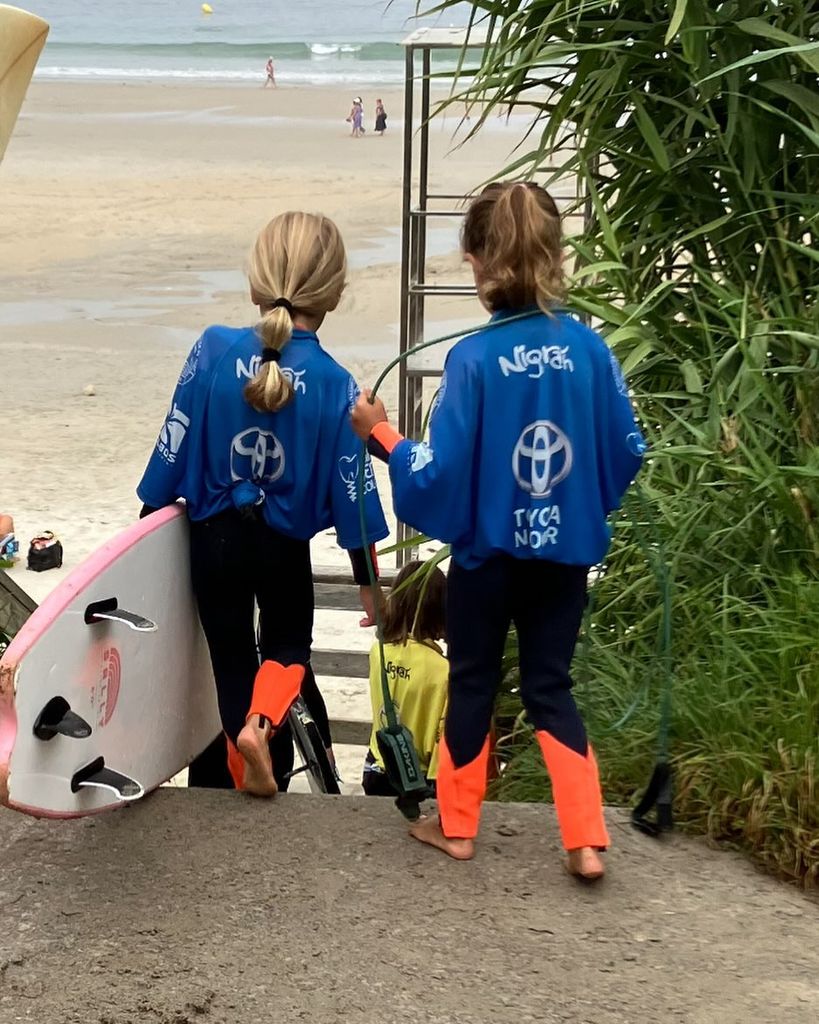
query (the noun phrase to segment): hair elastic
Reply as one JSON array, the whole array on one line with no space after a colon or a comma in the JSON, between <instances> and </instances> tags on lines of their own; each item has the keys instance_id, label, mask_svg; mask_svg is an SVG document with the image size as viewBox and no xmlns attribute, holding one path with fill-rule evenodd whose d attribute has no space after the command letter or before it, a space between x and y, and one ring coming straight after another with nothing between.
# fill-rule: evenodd
<instances>
[{"instance_id":1,"label":"hair elastic","mask_svg":"<svg viewBox=\"0 0 819 1024\"><path fill-rule=\"evenodd\" d=\"M293 304L288 299L281 297L274 300L270 305L269 309L284 308L292 318L295 311Z\"/></svg>"},{"instance_id":2,"label":"hair elastic","mask_svg":"<svg viewBox=\"0 0 819 1024\"><path fill-rule=\"evenodd\" d=\"M261 355L261 364L265 364L271 362L279 362L281 358L281 350L265 347Z\"/></svg>"}]
</instances>

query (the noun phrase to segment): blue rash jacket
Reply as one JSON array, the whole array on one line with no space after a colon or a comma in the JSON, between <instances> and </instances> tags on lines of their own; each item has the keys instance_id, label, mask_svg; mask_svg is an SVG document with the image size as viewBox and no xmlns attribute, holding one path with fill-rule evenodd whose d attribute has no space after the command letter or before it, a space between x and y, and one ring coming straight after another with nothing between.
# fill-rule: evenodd
<instances>
[{"instance_id":1,"label":"blue rash jacket","mask_svg":"<svg viewBox=\"0 0 819 1024\"><path fill-rule=\"evenodd\" d=\"M287 536L305 540L334 525L340 546L349 550L363 547L356 477L363 447L352 431L348 417L359 392L352 376L322 349L315 333L296 329L282 353L280 368L294 388L294 399L275 414L255 411L244 398L242 390L259 369L262 346L254 328L208 327L189 353L179 378L168 413L137 492L144 504L158 508L183 497L191 520L204 520L230 507L260 504L268 524ZM364 486L367 544L382 540L388 533L370 461L367 455Z\"/></svg>"},{"instance_id":2,"label":"blue rash jacket","mask_svg":"<svg viewBox=\"0 0 819 1024\"><path fill-rule=\"evenodd\" d=\"M424 533L451 544L455 562L470 570L497 553L578 565L594 565L603 558L612 536L606 518L618 506L640 467L646 445L635 421L620 365L601 337L567 313L541 314L503 324L511 314L494 314L501 324L461 340L449 353L430 427L430 443L399 440L388 458L397 517Z\"/></svg>"}]
</instances>

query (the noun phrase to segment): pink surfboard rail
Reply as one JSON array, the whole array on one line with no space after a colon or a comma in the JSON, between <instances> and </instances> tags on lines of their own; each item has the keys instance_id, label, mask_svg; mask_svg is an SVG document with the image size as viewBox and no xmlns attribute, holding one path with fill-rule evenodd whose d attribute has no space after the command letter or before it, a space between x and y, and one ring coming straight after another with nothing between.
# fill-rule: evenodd
<instances>
[{"instance_id":1,"label":"pink surfboard rail","mask_svg":"<svg viewBox=\"0 0 819 1024\"><path fill-rule=\"evenodd\" d=\"M183 505L177 504L168 506L149 516L136 522L106 542L70 573L44 600L26 622L14 638L3 656L2 663L19 662L32 645L52 622L62 614L74 598L79 594L111 564L142 539L172 520L185 514Z\"/></svg>"},{"instance_id":2,"label":"pink surfboard rail","mask_svg":"<svg viewBox=\"0 0 819 1024\"><path fill-rule=\"evenodd\" d=\"M114 562L138 542L177 517L185 515L184 506L176 503L134 523L103 544L61 581L32 614L13 639L0 661L0 804L8 803L8 777L9 761L17 733L17 722L14 704L14 682L18 665L31 647L77 596ZM39 811L40 816L72 818L72 814L51 814Z\"/></svg>"}]
</instances>

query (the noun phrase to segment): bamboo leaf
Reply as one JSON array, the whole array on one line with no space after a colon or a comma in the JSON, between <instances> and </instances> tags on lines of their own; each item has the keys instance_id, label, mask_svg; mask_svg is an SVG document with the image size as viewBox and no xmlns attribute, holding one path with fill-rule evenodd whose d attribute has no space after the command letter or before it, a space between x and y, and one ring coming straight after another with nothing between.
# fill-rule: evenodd
<instances>
[{"instance_id":1,"label":"bamboo leaf","mask_svg":"<svg viewBox=\"0 0 819 1024\"><path fill-rule=\"evenodd\" d=\"M814 70L819 70L819 42L808 42L796 45L770 49L757 52L716 71L695 83L699 86L705 83L724 76L733 70L745 68L788 54L797 54Z\"/></svg>"},{"instance_id":2,"label":"bamboo leaf","mask_svg":"<svg viewBox=\"0 0 819 1024\"><path fill-rule=\"evenodd\" d=\"M794 330L785 330L781 331L775 331L771 333L790 337L798 341L807 346L815 349L819 349L819 333L811 334L804 331Z\"/></svg>"},{"instance_id":3,"label":"bamboo leaf","mask_svg":"<svg viewBox=\"0 0 819 1024\"><path fill-rule=\"evenodd\" d=\"M666 173L670 168L670 163L667 151L653 122L641 102L635 102L634 113L644 139L650 150L658 166Z\"/></svg>"},{"instance_id":4,"label":"bamboo leaf","mask_svg":"<svg viewBox=\"0 0 819 1024\"><path fill-rule=\"evenodd\" d=\"M798 83L786 81L764 81L760 83L762 87L786 98L798 106L811 117L819 119L819 94L815 91L808 88Z\"/></svg>"},{"instance_id":5,"label":"bamboo leaf","mask_svg":"<svg viewBox=\"0 0 819 1024\"><path fill-rule=\"evenodd\" d=\"M587 277L592 276L601 275L614 270L621 271L627 270L626 266L620 262L612 260L604 260L584 266L571 276L576 283Z\"/></svg>"},{"instance_id":6,"label":"bamboo leaf","mask_svg":"<svg viewBox=\"0 0 819 1024\"><path fill-rule=\"evenodd\" d=\"M804 134L813 145L819 148L819 132L816 131L787 114L771 105L755 97L750 97L750 102L758 106L769 113L776 115L788 121L799 131Z\"/></svg>"},{"instance_id":7,"label":"bamboo leaf","mask_svg":"<svg viewBox=\"0 0 819 1024\"><path fill-rule=\"evenodd\" d=\"M805 258L815 262L819 263L819 251L815 248L794 241L790 239L783 239L784 244Z\"/></svg>"},{"instance_id":8,"label":"bamboo leaf","mask_svg":"<svg viewBox=\"0 0 819 1024\"><path fill-rule=\"evenodd\" d=\"M646 329L636 324L627 324L617 328L612 332L606 334L606 341L609 346L614 349L619 345L626 341L634 341L641 342L646 341Z\"/></svg>"},{"instance_id":9,"label":"bamboo leaf","mask_svg":"<svg viewBox=\"0 0 819 1024\"><path fill-rule=\"evenodd\" d=\"M627 378L643 361L653 351L654 345L649 341L643 341L634 348L622 361L622 371Z\"/></svg>"},{"instance_id":10,"label":"bamboo leaf","mask_svg":"<svg viewBox=\"0 0 819 1024\"><path fill-rule=\"evenodd\" d=\"M605 324L623 324L627 318L627 314L623 310L612 304L585 295L577 292L572 295L572 305L581 311L589 314Z\"/></svg>"},{"instance_id":11,"label":"bamboo leaf","mask_svg":"<svg viewBox=\"0 0 819 1024\"><path fill-rule=\"evenodd\" d=\"M801 52L797 49L805 42L797 36L781 29L762 18L755 18L751 17L737 22L737 27L749 34L772 40L776 40L785 43L787 48L791 48L791 52ZM819 54L815 57L809 55L809 50L807 54L803 53L803 58L813 69L819 73Z\"/></svg>"},{"instance_id":12,"label":"bamboo leaf","mask_svg":"<svg viewBox=\"0 0 819 1024\"><path fill-rule=\"evenodd\" d=\"M676 0L675 8L667 31L665 36L664 43L667 47L674 38L679 30L685 16L688 0Z\"/></svg>"},{"instance_id":13,"label":"bamboo leaf","mask_svg":"<svg viewBox=\"0 0 819 1024\"><path fill-rule=\"evenodd\" d=\"M690 359L686 359L681 364L680 368L682 372L685 384L686 391L692 394L703 394L703 385L701 377L694 363Z\"/></svg>"}]
</instances>

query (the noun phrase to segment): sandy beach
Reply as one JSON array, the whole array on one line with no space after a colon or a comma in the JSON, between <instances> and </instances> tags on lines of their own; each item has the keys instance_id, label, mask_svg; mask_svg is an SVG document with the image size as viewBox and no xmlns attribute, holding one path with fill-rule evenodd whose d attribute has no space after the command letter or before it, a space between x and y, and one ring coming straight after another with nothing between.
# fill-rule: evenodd
<instances>
[{"instance_id":1,"label":"sandy beach","mask_svg":"<svg viewBox=\"0 0 819 1024\"><path fill-rule=\"evenodd\" d=\"M188 349L208 323L251 323L254 313L247 296L242 264L258 229L272 216L291 207L322 211L337 220L349 248L349 284L341 306L320 332L324 344L363 384L370 383L398 347L403 95L386 89L365 97L368 131L361 141L349 137L347 90L142 83L33 83L0 172L0 383L2 402L0 511L13 515L21 547L43 529L56 531L66 549L64 569L35 575L20 563L11 574L38 601L94 548L132 521L140 508L135 491ZM457 147L459 118L451 115L432 128L432 189L464 194L501 167L521 134L497 119L476 140ZM430 272L446 280L467 280L457 249L457 220L443 220L430 229ZM371 640L352 613L319 613L316 644L366 650ZM440 299L427 308L430 335L482 317L472 299ZM360 683L337 681L330 699L334 713L364 714L367 699ZM314 541L315 564L347 564L330 533ZM385 137L373 135L371 109L378 94L390 115ZM397 376L390 377L383 392L389 406L395 407ZM385 473L379 472L385 507L390 505Z\"/></svg>"}]
</instances>

